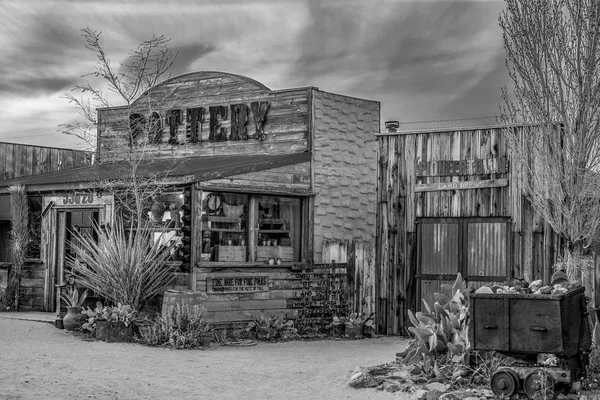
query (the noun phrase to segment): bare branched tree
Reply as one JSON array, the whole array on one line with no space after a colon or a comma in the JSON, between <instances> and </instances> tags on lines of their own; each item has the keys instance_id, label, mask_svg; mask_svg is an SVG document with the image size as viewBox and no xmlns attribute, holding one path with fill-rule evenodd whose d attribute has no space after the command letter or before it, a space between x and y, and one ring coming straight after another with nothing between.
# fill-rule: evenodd
<instances>
[{"instance_id":1,"label":"bare branched tree","mask_svg":"<svg viewBox=\"0 0 600 400\"><path fill-rule=\"evenodd\" d=\"M126 62L114 64L109 58L100 42L101 32L85 28L82 33L87 49L96 55L96 65L93 72L83 76L100 79L107 91L115 95L117 104L112 104L102 87L97 87L88 82L76 85L72 91L79 92L79 97L69 93L64 96L69 102L77 107L84 121L62 126L65 133L79 137L94 149L97 144L97 132L101 129L106 137L122 138L115 147L120 151L112 151L109 157L102 155L102 163L118 162L130 164L130 171L129 175L102 181L97 184L100 188L114 195L116 204L123 213L134 217L129 220L139 226L143 219L147 203L164 189L163 182L169 171L165 171L149 176L140 173L139 168L141 164L149 155L148 146L156 143L156 138L162 128L160 121L160 113L169 108L169 104L157 104L151 101L151 89L161 81L169 77L168 73L177 55L168 48L169 39L162 36L154 37L141 43L136 49L129 51ZM128 124L120 124L116 127L109 124L99 125L96 109L115 106L125 108L124 115L137 117L130 120Z\"/></svg>"},{"instance_id":2,"label":"bare branched tree","mask_svg":"<svg viewBox=\"0 0 600 400\"><path fill-rule=\"evenodd\" d=\"M66 95L67 100L78 108L86 122L64 126L65 132L80 137L91 145L97 146L96 132L102 132L102 140L111 140L110 151L105 152L106 148L97 149L98 161L103 164L119 163L127 173L95 182L96 188L113 195L117 220L112 228L95 227L99 243L92 237L76 235L79 244L74 245L78 257L67 260L67 264L72 270L78 282L110 301L129 301L136 307L141 306L142 300L150 298L174 278L165 262L175 244L173 240L166 244L161 243L167 229L163 229L158 240L147 218L149 207L165 190L170 171L168 167L152 175L143 169L144 163L161 143L163 124L161 115L172 106L153 99L152 90L162 80L168 78L168 71L177 55L167 48L168 40L163 36L155 37L142 43L128 54L127 61L113 65L100 43L101 33L87 28L81 31L87 48L96 55L95 71L87 75L100 80L118 103L113 105L100 87L87 83L75 86L74 91L80 92L80 96ZM118 110L104 121L97 119L97 108L103 108L117 106ZM108 286L107 276L112 277Z\"/></svg>"},{"instance_id":3,"label":"bare branched tree","mask_svg":"<svg viewBox=\"0 0 600 400\"><path fill-rule=\"evenodd\" d=\"M154 37L141 43L136 49L128 51L128 62L119 63L115 66L108 57L100 42L101 32L85 28L81 32L86 43L85 47L96 55L97 63L94 71L83 76L99 78L108 86L108 91L117 94L118 102L128 107L140 97L162 80L168 77L168 73L177 55L168 48L169 39L162 36ZM108 107L112 106L101 87L96 87L88 82L81 84L75 85L71 92L79 92L78 96L68 93L64 96L70 103L77 107L84 121L61 125L62 131L66 134L73 135L85 141L90 149L95 149L97 142L96 134L98 125L96 109L100 107Z\"/></svg>"},{"instance_id":4,"label":"bare branched tree","mask_svg":"<svg viewBox=\"0 0 600 400\"><path fill-rule=\"evenodd\" d=\"M501 121L507 125L505 132L511 148L515 172L520 171L524 191L536 212L545 219L562 238L569 258L580 259L585 249L598 234L600 223L600 0L506 0L507 7L499 19L503 34L509 74L514 84L514 92L503 89L504 106L501 111Z\"/></svg>"}]
</instances>

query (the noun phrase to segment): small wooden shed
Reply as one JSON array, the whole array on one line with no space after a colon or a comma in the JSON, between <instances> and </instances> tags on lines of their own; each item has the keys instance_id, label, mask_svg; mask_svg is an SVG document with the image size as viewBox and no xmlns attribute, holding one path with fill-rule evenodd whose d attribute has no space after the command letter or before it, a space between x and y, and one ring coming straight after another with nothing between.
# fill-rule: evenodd
<instances>
[{"instance_id":1,"label":"small wooden shed","mask_svg":"<svg viewBox=\"0 0 600 400\"><path fill-rule=\"evenodd\" d=\"M433 293L440 291L441 284L453 282L458 272L475 288L490 282L502 282L513 276L549 281L552 267L560 251L559 239L547 222L535 213L524 195L507 147L507 141L500 126L447 128L406 132L387 132L378 135L378 195L377 204L376 277L378 321L379 332L393 334L405 334L410 324L407 319L407 310L421 310L423 299L433 305Z\"/></svg>"},{"instance_id":2,"label":"small wooden shed","mask_svg":"<svg viewBox=\"0 0 600 400\"><path fill-rule=\"evenodd\" d=\"M52 147L0 142L0 182L17 178L42 174L53 171L64 170L86 165L90 165L93 161L93 153L79 150ZM42 284L44 277L36 268L35 260L39 260L41 238L39 234L41 230L41 197L32 195L29 199L30 212L30 225L33 233L28 251L30 263L25 266L23 273L24 293L27 293L28 298L26 302L22 302L22 308L25 310L41 308L43 296ZM0 194L0 285L5 286L7 282L11 258L10 249L11 206L9 196Z\"/></svg>"}]
</instances>

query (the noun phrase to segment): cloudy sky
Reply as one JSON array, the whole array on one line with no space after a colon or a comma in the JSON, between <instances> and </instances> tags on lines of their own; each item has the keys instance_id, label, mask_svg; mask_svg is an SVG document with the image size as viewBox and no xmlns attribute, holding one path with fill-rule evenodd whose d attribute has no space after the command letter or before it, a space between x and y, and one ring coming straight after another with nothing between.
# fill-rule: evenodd
<instances>
[{"instance_id":1,"label":"cloudy sky","mask_svg":"<svg viewBox=\"0 0 600 400\"><path fill-rule=\"evenodd\" d=\"M383 120L400 120L402 129L494 123L500 100L500 88L508 83L498 16L503 7L502 0L268 0L54 1L0 0L3 19L0 29L0 141L67 147L82 147L75 138L61 134L58 125L79 119L78 110L62 98L74 85L85 81L84 74L94 71L95 55L86 49L80 30L86 27L102 32L102 45L114 63L125 60L128 51L153 35L171 37L170 47L179 53L171 72L172 76L193 71L214 70L241 74L257 80L273 90L314 85L322 90L381 101Z\"/></svg>"}]
</instances>

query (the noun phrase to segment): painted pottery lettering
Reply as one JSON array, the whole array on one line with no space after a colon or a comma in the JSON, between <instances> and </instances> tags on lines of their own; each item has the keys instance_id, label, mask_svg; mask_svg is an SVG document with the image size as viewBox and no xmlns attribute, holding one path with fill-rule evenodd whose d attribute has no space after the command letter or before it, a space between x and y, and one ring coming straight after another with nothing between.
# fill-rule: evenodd
<instances>
[{"instance_id":1,"label":"painted pottery lettering","mask_svg":"<svg viewBox=\"0 0 600 400\"><path fill-rule=\"evenodd\" d=\"M236 141L254 139L263 141L267 138L263 129L271 103L267 101L255 101L248 105L242 103L238 104L211 106L207 108L201 107L182 109L173 109L165 111L164 124L169 129L168 144L175 145L184 143L178 137L177 132L179 125L186 123L186 143L197 143L202 141L202 124L208 122L209 133L208 142ZM134 112L130 117L130 124L133 141L138 140L141 133L146 129L149 134L151 143L160 144L162 139L162 124L157 120L156 112L146 121L143 115ZM248 135L247 124L251 122L254 126L254 134ZM229 128L222 125L224 121L229 121Z\"/></svg>"},{"instance_id":2,"label":"painted pottery lettering","mask_svg":"<svg viewBox=\"0 0 600 400\"><path fill-rule=\"evenodd\" d=\"M416 177L439 176L454 176L477 175L496 173L507 173L509 169L509 164L507 158L488 158L484 159L450 160L422 161L416 164Z\"/></svg>"}]
</instances>

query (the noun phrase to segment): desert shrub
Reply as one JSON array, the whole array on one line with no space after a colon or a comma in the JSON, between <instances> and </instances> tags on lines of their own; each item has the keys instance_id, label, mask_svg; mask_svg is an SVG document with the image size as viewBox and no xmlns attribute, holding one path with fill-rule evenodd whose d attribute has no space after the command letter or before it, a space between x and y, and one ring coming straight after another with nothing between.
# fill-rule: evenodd
<instances>
[{"instance_id":1,"label":"desert shrub","mask_svg":"<svg viewBox=\"0 0 600 400\"><path fill-rule=\"evenodd\" d=\"M121 222L117 222L113 228L105 228L95 225L94 230L97 240L92 237L76 233L77 242L73 244L78 258L68 260L67 265L71 268L77 282L85 287L90 289L98 296L113 304L127 304L137 310L141 310L146 302L155 296L171 282L174 276L170 268L165 265L173 245L163 245L160 240L155 240L153 231L144 226L131 232L126 231Z\"/></svg>"},{"instance_id":2,"label":"desert shrub","mask_svg":"<svg viewBox=\"0 0 600 400\"><path fill-rule=\"evenodd\" d=\"M247 323L246 331L258 340L263 341L293 340L299 338L296 328L293 327L295 321L276 315L272 315L268 316L261 312L258 314L245 313L253 319Z\"/></svg>"},{"instance_id":3,"label":"desert shrub","mask_svg":"<svg viewBox=\"0 0 600 400\"><path fill-rule=\"evenodd\" d=\"M165 315L159 314L148 324L140 329L139 333L142 342L149 345L160 346L167 346L175 348L195 348L200 347L202 337L206 334L211 332L211 328L205 319L206 311L204 307L195 304L192 309L187 305L174 305Z\"/></svg>"}]
</instances>

